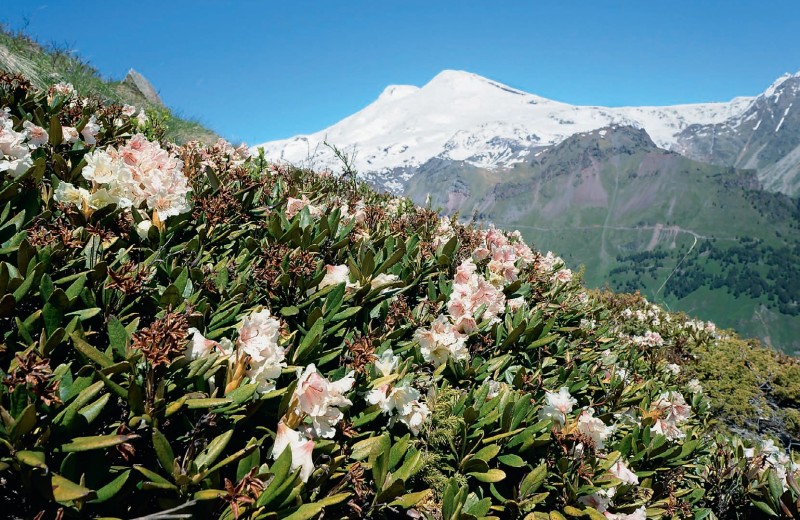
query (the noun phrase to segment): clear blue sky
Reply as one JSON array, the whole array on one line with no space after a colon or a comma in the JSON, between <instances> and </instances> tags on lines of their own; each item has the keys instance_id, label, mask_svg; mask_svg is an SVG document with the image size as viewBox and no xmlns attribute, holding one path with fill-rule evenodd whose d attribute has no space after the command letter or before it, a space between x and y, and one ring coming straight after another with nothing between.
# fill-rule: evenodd
<instances>
[{"instance_id":1,"label":"clear blue sky","mask_svg":"<svg viewBox=\"0 0 800 520\"><path fill-rule=\"evenodd\" d=\"M78 1L5 0L0 20L17 29L22 27L38 41L68 44L109 78L121 79L131 66L148 77L170 107L198 119L232 141L260 142L320 130L372 102L388 84L423 84L443 69L465 69L542 96L576 104L622 105L663 104L722 100L759 93L782 73L800 71L800 1L675 0L671 1L436 1L209 1Z\"/></svg>"}]
</instances>

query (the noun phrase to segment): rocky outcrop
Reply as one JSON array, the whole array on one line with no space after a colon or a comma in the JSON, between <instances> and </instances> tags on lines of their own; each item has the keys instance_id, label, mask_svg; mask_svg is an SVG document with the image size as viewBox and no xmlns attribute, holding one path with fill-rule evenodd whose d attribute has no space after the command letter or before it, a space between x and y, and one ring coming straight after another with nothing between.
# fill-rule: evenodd
<instances>
[{"instance_id":1,"label":"rocky outcrop","mask_svg":"<svg viewBox=\"0 0 800 520\"><path fill-rule=\"evenodd\" d=\"M153 85L142 75L133 69L130 69L123 81L123 83L133 88L144 96L145 99L149 102L163 107L164 105Z\"/></svg>"}]
</instances>

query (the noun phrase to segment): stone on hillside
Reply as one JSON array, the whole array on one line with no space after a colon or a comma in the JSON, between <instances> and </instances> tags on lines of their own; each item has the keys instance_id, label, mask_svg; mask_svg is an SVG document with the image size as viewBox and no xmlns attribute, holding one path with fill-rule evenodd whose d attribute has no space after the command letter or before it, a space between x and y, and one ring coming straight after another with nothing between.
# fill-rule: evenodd
<instances>
[{"instance_id":1,"label":"stone on hillside","mask_svg":"<svg viewBox=\"0 0 800 520\"><path fill-rule=\"evenodd\" d=\"M130 69L123 82L140 92L145 98L149 102L160 106L164 106L157 92L151 83L142 75L133 69Z\"/></svg>"}]
</instances>

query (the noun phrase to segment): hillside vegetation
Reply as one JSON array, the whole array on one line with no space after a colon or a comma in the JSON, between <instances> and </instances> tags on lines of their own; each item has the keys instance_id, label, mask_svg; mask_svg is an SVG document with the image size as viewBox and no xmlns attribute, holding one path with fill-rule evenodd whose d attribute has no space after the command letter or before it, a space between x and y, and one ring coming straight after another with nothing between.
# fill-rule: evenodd
<instances>
[{"instance_id":1,"label":"hillside vegetation","mask_svg":"<svg viewBox=\"0 0 800 520\"><path fill-rule=\"evenodd\" d=\"M21 76L0 75L0 419L0 507L10 518L136 517L158 513L196 517L286 519L334 518L523 519L592 519L800 517L798 467L782 444L797 438L797 364L709 324L666 312L637 295L588 292L560 258L532 250L517 233L463 226L406 200L379 194L352 179L275 166L221 142L209 147L193 142L178 146L164 139L163 129L133 119L122 107L79 96L66 84L39 90Z\"/></svg>"},{"instance_id":2,"label":"hillside vegetation","mask_svg":"<svg viewBox=\"0 0 800 520\"><path fill-rule=\"evenodd\" d=\"M585 266L585 282L590 286L630 292L639 290L653 301L733 328L746 337L756 337L787 354L800 350L800 306L797 295L800 291L800 199L761 190L755 171L704 164L656 147L643 130L626 127L612 127L589 133L576 135L503 173L461 164L447 164L410 179L407 195L420 202L430 193L432 204L502 226L518 227L525 237L546 248L561 251L569 266Z\"/></svg>"},{"instance_id":3,"label":"hillside vegetation","mask_svg":"<svg viewBox=\"0 0 800 520\"><path fill-rule=\"evenodd\" d=\"M216 134L196 121L182 117L159 104L155 104L145 98L139 90L128 83L103 78L97 70L74 53L66 49L55 46L43 46L21 32L14 32L0 24L0 70L23 75L34 85L39 88L46 88L61 81L73 85L79 94L97 97L109 102L132 105L145 110L150 118L158 121L165 126L167 138L175 142L182 143L192 140L198 140L210 145L218 138Z\"/></svg>"}]
</instances>

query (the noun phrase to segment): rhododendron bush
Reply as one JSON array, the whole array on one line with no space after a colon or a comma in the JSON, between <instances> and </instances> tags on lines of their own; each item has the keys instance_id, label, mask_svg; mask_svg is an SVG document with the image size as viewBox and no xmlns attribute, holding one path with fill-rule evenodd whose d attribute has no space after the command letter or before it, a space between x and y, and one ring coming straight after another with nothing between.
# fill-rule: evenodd
<instances>
[{"instance_id":1,"label":"rhododendron bush","mask_svg":"<svg viewBox=\"0 0 800 520\"><path fill-rule=\"evenodd\" d=\"M639 298L620 309L619 300L587 292L558 256L533 251L517 233L458 224L429 210L337 178L273 164L222 142L210 147L162 143L136 116L136 110L80 98L65 84L40 93L19 77L1 76L0 87L0 504L11 517L66 518L91 516L130 518L160 513L201 518L497 518L562 519L721 518L798 515L797 467L788 451L767 439L740 440L715 427L701 382L684 369L695 345L713 346L719 335L712 325L667 313Z\"/></svg>"}]
</instances>

